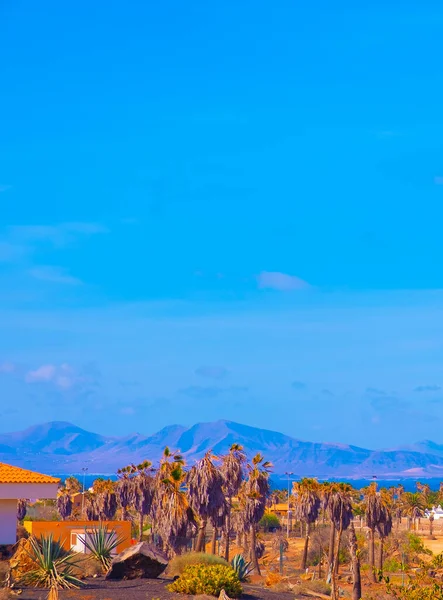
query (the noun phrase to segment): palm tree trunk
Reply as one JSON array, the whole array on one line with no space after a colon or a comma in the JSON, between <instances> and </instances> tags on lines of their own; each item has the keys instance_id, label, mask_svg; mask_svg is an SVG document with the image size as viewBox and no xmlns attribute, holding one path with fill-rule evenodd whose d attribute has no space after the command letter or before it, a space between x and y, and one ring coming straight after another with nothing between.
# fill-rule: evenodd
<instances>
[{"instance_id":1,"label":"palm tree trunk","mask_svg":"<svg viewBox=\"0 0 443 600\"><path fill-rule=\"evenodd\" d=\"M383 558L384 548L384 539L381 535L380 537L379 554L378 567L381 572L383 571L383 562L384 556Z\"/></svg>"},{"instance_id":2,"label":"palm tree trunk","mask_svg":"<svg viewBox=\"0 0 443 600\"><path fill-rule=\"evenodd\" d=\"M351 521L350 530L350 535L349 546L351 559L352 581L353 585L352 590L352 600L361 600L361 580L360 561L358 555L358 551L357 540L354 525Z\"/></svg>"},{"instance_id":3,"label":"palm tree trunk","mask_svg":"<svg viewBox=\"0 0 443 600\"><path fill-rule=\"evenodd\" d=\"M373 582L376 582L375 565L375 533L374 529L370 529L369 532L369 560L370 572L371 570L370 576Z\"/></svg>"},{"instance_id":4,"label":"palm tree trunk","mask_svg":"<svg viewBox=\"0 0 443 600\"><path fill-rule=\"evenodd\" d=\"M229 550L230 552L229 544L230 540L231 520L231 506L232 500L233 499L229 498L229 504L227 513L226 518L226 522L225 526L226 528L225 537L226 535L225 555L224 557L227 562L229 562Z\"/></svg>"},{"instance_id":5,"label":"palm tree trunk","mask_svg":"<svg viewBox=\"0 0 443 600\"><path fill-rule=\"evenodd\" d=\"M144 515L142 511L140 511L139 516L139 540L141 543L143 536L143 529L144 519Z\"/></svg>"},{"instance_id":6,"label":"palm tree trunk","mask_svg":"<svg viewBox=\"0 0 443 600\"><path fill-rule=\"evenodd\" d=\"M306 531L304 547L302 556L301 569L304 570L306 569L307 558L308 554L309 539L310 533L310 524L306 522Z\"/></svg>"},{"instance_id":7,"label":"palm tree trunk","mask_svg":"<svg viewBox=\"0 0 443 600\"><path fill-rule=\"evenodd\" d=\"M255 572L257 575L261 575L260 569L256 552L256 530L255 525L251 525L251 547L250 551L252 567Z\"/></svg>"},{"instance_id":8,"label":"palm tree trunk","mask_svg":"<svg viewBox=\"0 0 443 600\"><path fill-rule=\"evenodd\" d=\"M338 533L336 553L334 563L335 572L337 575L339 571L340 557L340 549L343 530L343 528L341 525Z\"/></svg>"},{"instance_id":9,"label":"palm tree trunk","mask_svg":"<svg viewBox=\"0 0 443 600\"><path fill-rule=\"evenodd\" d=\"M331 571L331 565L333 564L335 552L335 538L336 532L334 524L331 521L331 526L329 543L328 562L329 571Z\"/></svg>"},{"instance_id":10,"label":"palm tree trunk","mask_svg":"<svg viewBox=\"0 0 443 600\"><path fill-rule=\"evenodd\" d=\"M211 544L211 552L214 556L216 553L217 535L218 532L216 527L213 527L212 537Z\"/></svg>"},{"instance_id":11,"label":"palm tree trunk","mask_svg":"<svg viewBox=\"0 0 443 600\"><path fill-rule=\"evenodd\" d=\"M196 551L199 552L203 552L205 551L206 529L207 523L207 519L202 519L200 524L199 527L197 540L196 545Z\"/></svg>"}]
</instances>

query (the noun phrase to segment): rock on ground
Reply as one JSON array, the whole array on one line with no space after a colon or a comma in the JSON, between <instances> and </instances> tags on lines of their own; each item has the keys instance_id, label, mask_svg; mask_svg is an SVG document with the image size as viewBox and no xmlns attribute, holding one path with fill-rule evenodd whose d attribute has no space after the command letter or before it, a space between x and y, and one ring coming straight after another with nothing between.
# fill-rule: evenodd
<instances>
[{"instance_id":1,"label":"rock on ground","mask_svg":"<svg viewBox=\"0 0 443 600\"><path fill-rule=\"evenodd\" d=\"M119 580L124 579L151 578L153 579L159 577L167 567L168 559L164 554L155 547L145 542L142 542L125 550L113 559L110 569L106 576L106 579L115 579Z\"/></svg>"}]
</instances>

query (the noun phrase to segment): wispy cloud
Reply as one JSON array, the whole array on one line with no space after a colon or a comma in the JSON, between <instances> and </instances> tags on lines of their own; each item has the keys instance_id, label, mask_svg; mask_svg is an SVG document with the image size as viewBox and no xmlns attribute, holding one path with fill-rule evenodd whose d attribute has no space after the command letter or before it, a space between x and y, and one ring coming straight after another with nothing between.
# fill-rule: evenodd
<instances>
[{"instance_id":1,"label":"wispy cloud","mask_svg":"<svg viewBox=\"0 0 443 600\"><path fill-rule=\"evenodd\" d=\"M274 272L262 271L257 277L258 286L262 289L272 289L282 291L300 290L307 289L311 287L307 282L295 276L279 272Z\"/></svg>"},{"instance_id":2,"label":"wispy cloud","mask_svg":"<svg viewBox=\"0 0 443 600\"><path fill-rule=\"evenodd\" d=\"M431 385L422 385L418 386L413 390L416 392L436 392L441 390L441 386L433 384Z\"/></svg>"},{"instance_id":3,"label":"wispy cloud","mask_svg":"<svg viewBox=\"0 0 443 600\"><path fill-rule=\"evenodd\" d=\"M383 390L377 388L369 387L367 388L366 389L366 393L370 395L381 396L385 396L386 394L387 393Z\"/></svg>"},{"instance_id":4,"label":"wispy cloud","mask_svg":"<svg viewBox=\"0 0 443 600\"><path fill-rule=\"evenodd\" d=\"M57 370L56 366L51 364L43 365L34 370L29 371L26 375L25 380L28 383L33 383L46 382L53 381L55 377Z\"/></svg>"},{"instance_id":5,"label":"wispy cloud","mask_svg":"<svg viewBox=\"0 0 443 600\"><path fill-rule=\"evenodd\" d=\"M226 368L219 366L202 366L197 368L195 372L199 376L208 378L217 379L223 379L228 374L228 370Z\"/></svg>"},{"instance_id":6,"label":"wispy cloud","mask_svg":"<svg viewBox=\"0 0 443 600\"><path fill-rule=\"evenodd\" d=\"M9 227L9 236L26 244L31 244L37 242L48 242L58 247L66 245L74 241L77 237L106 233L110 230L100 223L80 222L67 222L51 225L20 225Z\"/></svg>"},{"instance_id":7,"label":"wispy cloud","mask_svg":"<svg viewBox=\"0 0 443 600\"><path fill-rule=\"evenodd\" d=\"M305 389L306 389L306 384L300 381L293 381L291 385L291 386L294 390L301 391Z\"/></svg>"},{"instance_id":8,"label":"wispy cloud","mask_svg":"<svg viewBox=\"0 0 443 600\"><path fill-rule=\"evenodd\" d=\"M192 398L198 400L207 400L212 399L225 394L242 394L248 392L248 387L242 386L232 386L221 388L223 387L211 386L206 387L202 386L191 386L179 390L178 393Z\"/></svg>"},{"instance_id":9,"label":"wispy cloud","mask_svg":"<svg viewBox=\"0 0 443 600\"><path fill-rule=\"evenodd\" d=\"M402 410L408 408L410 404L406 401L402 399L392 396L380 396L372 398L370 403L371 407L378 412L383 412L387 410Z\"/></svg>"},{"instance_id":10,"label":"wispy cloud","mask_svg":"<svg viewBox=\"0 0 443 600\"><path fill-rule=\"evenodd\" d=\"M53 283L63 284L70 285L80 285L83 283L80 279L73 276L69 274L67 270L61 267L53 266L45 265L47 266L41 266L35 267L29 271L29 274L36 279Z\"/></svg>"},{"instance_id":11,"label":"wispy cloud","mask_svg":"<svg viewBox=\"0 0 443 600\"><path fill-rule=\"evenodd\" d=\"M25 382L29 384L48 384L62 391L74 389L82 391L88 387L97 385L98 381L98 372L88 367L83 368L82 370L78 371L72 366L66 363L59 365L49 363L40 366L32 370L27 371L25 375Z\"/></svg>"}]
</instances>

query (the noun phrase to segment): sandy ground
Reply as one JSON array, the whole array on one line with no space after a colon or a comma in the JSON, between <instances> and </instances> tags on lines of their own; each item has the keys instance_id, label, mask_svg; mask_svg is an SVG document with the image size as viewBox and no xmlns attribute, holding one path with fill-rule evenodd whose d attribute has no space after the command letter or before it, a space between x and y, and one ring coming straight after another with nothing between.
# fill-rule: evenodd
<instances>
[{"instance_id":1,"label":"sandy ground","mask_svg":"<svg viewBox=\"0 0 443 600\"><path fill-rule=\"evenodd\" d=\"M434 540L428 539L425 537L422 538L423 544L435 554L439 554L439 553L443 552L443 537L439 537L435 536L438 538Z\"/></svg>"}]
</instances>

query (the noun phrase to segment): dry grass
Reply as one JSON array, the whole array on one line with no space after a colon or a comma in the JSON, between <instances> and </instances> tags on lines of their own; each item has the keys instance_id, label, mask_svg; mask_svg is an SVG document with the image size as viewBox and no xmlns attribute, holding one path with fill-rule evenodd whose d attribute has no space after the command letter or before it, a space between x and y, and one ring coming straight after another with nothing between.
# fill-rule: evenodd
<instances>
[{"instance_id":1,"label":"dry grass","mask_svg":"<svg viewBox=\"0 0 443 600\"><path fill-rule=\"evenodd\" d=\"M228 565L228 563L221 557L210 554L193 552L191 552L178 555L172 559L168 565L166 572L169 577L179 576L188 565L205 564L210 565L217 564Z\"/></svg>"},{"instance_id":2,"label":"dry grass","mask_svg":"<svg viewBox=\"0 0 443 600\"><path fill-rule=\"evenodd\" d=\"M7 577L9 570L9 561L0 561L0 586L4 583Z\"/></svg>"},{"instance_id":3,"label":"dry grass","mask_svg":"<svg viewBox=\"0 0 443 600\"><path fill-rule=\"evenodd\" d=\"M12 597L10 593L10 590L6 588L0 588L0 600L10 600Z\"/></svg>"},{"instance_id":4,"label":"dry grass","mask_svg":"<svg viewBox=\"0 0 443 600\"><path fill-rule=\"evenodd\" d=\"M11 574L14 581L18 581L27 573L31 571L35 568L35 562L31 559L32 553L32 548L30 540L22 538L17 545L17 549L10 561Z\"/></svg>"}]
</instances>

